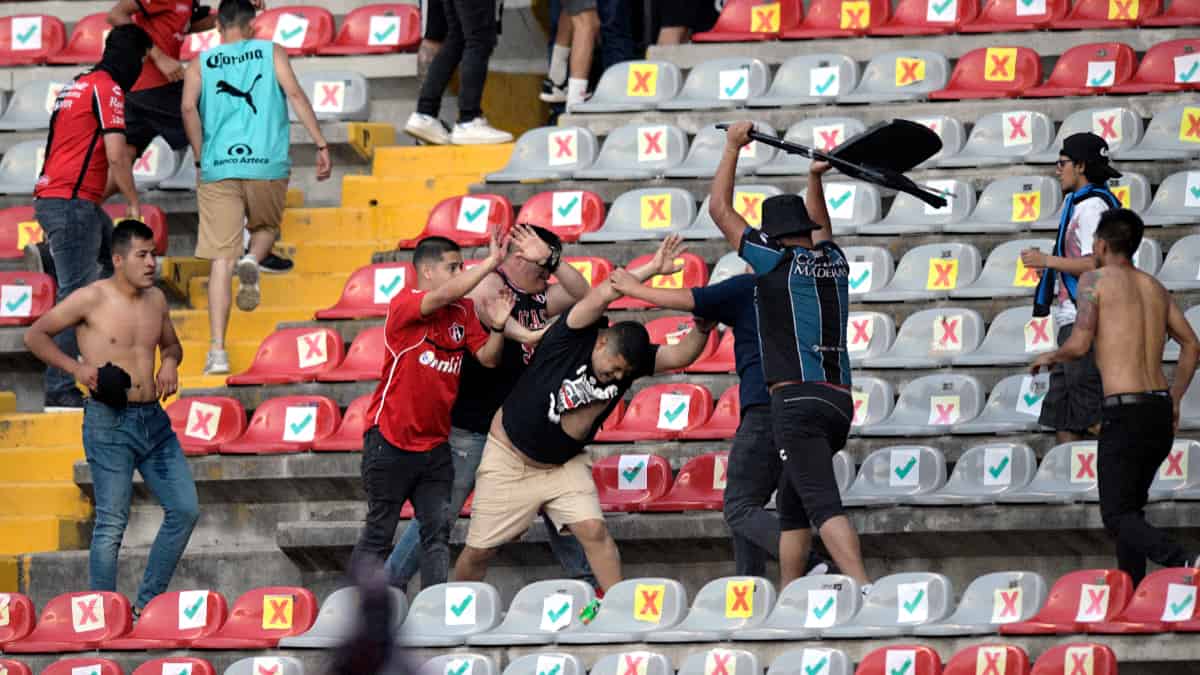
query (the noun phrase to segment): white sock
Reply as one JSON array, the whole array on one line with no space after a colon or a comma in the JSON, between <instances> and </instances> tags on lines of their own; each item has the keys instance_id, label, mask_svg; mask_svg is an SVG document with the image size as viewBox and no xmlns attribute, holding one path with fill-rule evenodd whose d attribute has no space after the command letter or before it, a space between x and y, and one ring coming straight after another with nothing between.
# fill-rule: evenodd
<instances>
[{"instance_id":1,"label":"white sock","mask_svg":"<svg viewBox=\"0 0 1200 675\"><path fill-rule=\"evenodd\" d=\"M588 80L584 79L568 78L568 84L567 105L584 102L587 91Z\"/></svg>"},{"instance_id":2,"label":"white sock","mask_svg":"<svg viewBox=\"0 0 1200 675\"><path fill-rule=\"evenodd\" d=\"M570 52L571 50L570 46L562 46L555 44L552 49L548 76L550 80L556 84L560 83L567 78Z\"/></svg>"}]
</instances>

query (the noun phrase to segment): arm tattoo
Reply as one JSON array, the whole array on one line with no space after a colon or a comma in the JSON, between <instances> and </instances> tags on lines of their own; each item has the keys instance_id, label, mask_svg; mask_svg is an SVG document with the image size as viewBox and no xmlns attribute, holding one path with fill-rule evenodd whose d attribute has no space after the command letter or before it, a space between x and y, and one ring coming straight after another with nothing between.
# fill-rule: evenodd
<instances>
[{"instance_id":1,"label":"arm tattoo","mask_svg":"<svg viewBox=\"0 0 1200 675\"><path fill-rule=\"evenodd\" d=\"M1096 329L1098 318L1098 304L1099 300L1098 287L1101 271L1097 271L1085 273L1081 278L1077 294L1077 313L1076 324L1080 327L1092 331Z\"/></svg>"}]
</instances>

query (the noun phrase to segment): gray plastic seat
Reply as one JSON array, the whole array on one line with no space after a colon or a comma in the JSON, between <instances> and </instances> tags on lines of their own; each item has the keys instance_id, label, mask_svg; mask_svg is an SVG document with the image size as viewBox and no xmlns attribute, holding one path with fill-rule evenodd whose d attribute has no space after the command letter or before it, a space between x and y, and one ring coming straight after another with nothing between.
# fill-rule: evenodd
<instances>
[{"instance_id":1,"label":"gray plastic seat","mask_svg":"<svg viewBox=\"0 0 1200 675\"><path fill-rule=\"evenodd\" d=\"M1161 110L1153 117L1140 142L1134 147L1123 152L1120 157L1121 161L1171 159L1180 159L1200 154L1200 130L1191 125L1186 117L1188 106L1194 110L1195 102L1178 104ZM1180 140L1182 136L1189 138L1187 142Z\"/></svg>"},{"instance_id":2,"label":"gray plastic seat","mask_svg":"<svg viewBox=\"0 0 1200 675\"><path fill-rule=\"evenodd\" d=\"M671 663L667 657L659 653L643 651L628 652L608 654L597 659L590 671L590 675L629 675L630 671L647 675L676 675ZM645 667L643 672L641 666L644 662Z\"/></svg>"},{"instance_id":3,"label":"gray plastic seat","mask_svg":"<svg viewBox=\"0 0 1200 675\"><path fill-rule=\"evenodd\" d=\"M657 109L665 111L732 109L744 107L747 100L762 96L767 90L771 78L769 69L765 63L755 58L732 57L715 59L703 62L691 69L681 89L675 97L657 104Z\"/></svg>"},{"instance_id":4,"label":"gray plastic seat","mask_svg":"<svg viewBox=\"0 0 1200 675\"><path fill-rule=\"evenodd\" d=\"M500 675L500 670L491 656L475 653L456 652L435 657L423 663L416 671L416 675Z\"/></svg>"},{"instance_id":5,"label":"gray plastic seat","mask_svg":"<svg viewBox=\"0 0 1200 675\"><path fill-rule=\"evenodd\" d=\"M761 226L761 205L766 199L784 193L781 189L773 185L763 184L735 185L733 200L734 207L752 226ZM680 234L686 239L723 240L724 236L709 213L710 197L706 196L696 214L696 219Z\"/></svg>"},{"instance_id":6,"label":"gray plastic seat","mask_svg":"<svg viewBox=\"0 0 1200 675\"><path fill-rule=\"evenodd\" d=\"M167 142L160 136L156 136L147 147L143 154L134 161L133 168L133 175L136 188L140 191L153 189L161 182L171 177L177 171L178 158Z\"/></svg>"},{"instance_id":7,"label":"gray plastic seat","mask_svg":"<svg viewBox=\"0 0 1200 675\"><path fill-rule=\"evenodd\" d=\"M886 576L875 582L864 601L861 611L847 624L824 630L822 636L827 639L850 638L883 638L911 634L917 626L941 621L951 613L954 595L952 583L945 575L931 573L903 573Z\"/></svg>"},{"instance_id":8,"label":"gray plastic seat","mask_svg":"<svg viewBox=\"0 0 1200 675\"><path fill-rule=\"evenodd\" d=\"M953 366L977 366L1028 365L1036 354L1057 348L1056 333L1052 316L1032 317L1032 305L1008 308L994 318L982 343L974 352L956 357L953 362Z\"/></svg>"},{"instance_id":9,"label":"gray plastic seat","mask_svg":"<svg viewBox=\"0 0 1200 675\"><path fill-rule=\"evenodd\" d=\"M636 642L645 638L649 633L674 627L683 619L688 607L687 593L681 583L672 579L651 577L625 580L611 587L606 594L603 606L593 621L580 630L558 635L558 644L602 644Z\"/></svg>"},{"instance_id":10,"label":"gray plastic seat","mask_svg":"<svg viewBox=\"0 0 1200 675\"><path fill-rule=\"evenodd\" d=\"M996 501L1000 503L1067 503L1098 500L1097 486L1096 441L1082 441L1058 445L1051 449L1043 459L1033 480L1024 488L999 496Z\"/></svg>"},{"instance_id":11,"label":"gray plastic seat","mask_svg":"<svg viewBox=\"0 0 1200 675\"><path fill-rule=\"evenodd\" d=\"M627 61L612 66L603 73L589 101L570 106L570 113L603 113L641 111L653 109L657 103L674 98L678 92L683 78L679 69L674 63L663 61Z\"/></svg>"},{"instance_id":12,"label":"gray plastic seat","mask_svg":"<svg viewBox=\"0 0 1200 675\"><path fill-rule=\"evenodd\" d=\"M893 369L934 368L948 366L956 355L973 352L979 345L985 332L982 316L975 310L949 307L922 310L910 315L901 326L894 342L886 353L864 359L863 366L869 368Z\"/></svg>"},{"instance_id":13,"label":"gray plastic seat","mask_svg":"<svg viewBox=\"0 0 1200 675\"><path fill-rule=\"evenodd\" d=\"M929 168L935 166L943 159L953 157L961 151L965 144L966 134L962 122L956 118L942 115L914 118L913 121L920 123L934 131L942 142L942 148L939 152L920 164L915 168Z\"/></svg>"},{"instance_id":14,"label":"gray plastic seat","mask_svg":"<svg viewBox=\"0 0 1200 675\"><path fill-rule=\"evenodd\" d=\"M157 185L160 190L176 190L195 191L197 186L198 174L195 164L194 155L190 146L187 147L175 173Z\"/></svg>"},{"instance_id":15,"label":"gray plastic seat","mask_svg":"<svg viewBox=\"0 0 1200 675\"><path fill-rule=\"evenodd\" d=\"M979 414L983 403L982 387L977 379L970 376L951 373L924 376L913 380L902 388L897 403L890 416L880 423L865 426L859 430L859 435L892 437L929 436L948 433L955 424L973 419Z\"/></svg>"},{"instance_id":16,"label":"gray plastic seat","mask_svg":"<svg viewBox=\"0 0 1200 675\"><path fill-rule=\"evenodd\" d=\"M1186 440L1176 440L1168 457L1161 465L1150 488L1150 501L1176 500L1187 501L1200 500L1200 442Z\"/></svg>"},{"instance_id":17,"label":"gray plastic seat","mask_svg":"<svg viewBox=\"0 0 1200 675\"><path fill-rule=\"evenodd\" d=\"M1006 111L986 114L976 122L962 150L956 155L944 158L936 164L940 167L957 167L990 166L1025 162L1028 156L1045 150L1049 145L1054 132L1053 122L1044 113L1029 111Z\"/></svg>"},{"instance_id":18,"label":"gray plastic seat","mask_svg":"<svg viewBox=\"0 0 1200 675\"><path fill-rule=\"evenodd\" d=\"M849 453L844 450L840 450L834 454L832 459L835 479L839 490L839 495L844 495L853 483L856 476L856 466L853 458Z\"/></svg>"},{"instance_id":19,"label":"gray plastic seat","mask_svg":"<svg viewBox=\"0 0 1200 675\"><path fill-rule=\"evenodd\" d=\"M1038 612L1046 601L1048 590L1045 579L1035 572L1012 571L991 573L977 578L970 583L954 613L942 622L919 626L913 629L914 635L921 637L946 637L984 635L997 633L1001 625L1028 620Z\"/></svg>"},{"instance_id":20,"label":"gray plastic seat","mask_svg":"<svg viewBox=\"0 0 1200 675\"><path fill-rule=\"evenodd\" d=\"M896 335L896 327L890 314L879 312L849 312L847 327L847 346L852 366L858 366L886 353L892 348Z\"/></svg>"},{"instance_id":21,"label":"gray plastic seat","mask_svg":"<svg viewBox=\"0 0 1200 675\"><path fill-rule=\"evenodd\" d=\"M857 62L848 56L834 53L816 53L791 57L781 64L769 90L765 95L753 98L746 103L749 108L787 107L826 103L832 103L836 97L854 90L858 83L859 70Z\"/></svg>"},{"instance_id":22,"label":"gray plastic seat","mask_svg":"<svg viewBox=\"0 0 1200 675\"><path fill-rule=\"evenodd\" d=\"M345 587L334 592L322 603L317 617L312 627L302 634L281 639L278 645L282 648L331 648L339 646L353 635L361 620L359 593L357 587ZM390 591L392 607L391 622L391 634L397 635L405 619L408 609L408 600L404 593L393 586Z\"/></svg>"},{"instance_id":23,"label":"gray plastic seat","mask_svg":"<svg viewBox=\"0 0 1200 675\"><path fill-rule=\"evenodd\" d=\"M932 92L945 87L949 79L950 69L949 61L942 53L926 50L903 50L883 53L872 58L866 67L857 88L852 92L839 98L839 103L876 103L923 100ZM907 60L920 60L924 62L924 78L920 80L902 80L897 77L897 72L904 74L914 65Z\"/></svg>"},{"instance_id":24,"label":"gray plastic seat","mask_svg":"<svg viewBox=\"0 0 1200 675\"><path fill-rule=\"evenodd\" d=\"M485 583L475 582L456 582L437 585L423 589L413 601L401 630L398 643L409 647L444 647L463 645L469 636L490 631L499 623L501 611L500 598L495 588Z\"/></svg>"},{"instance_id":25,"label":"gray plastic seat","mask_svg":"<svg viewBox=\"0 0 1200 675\"><path fill-rule=\"evenodd\" d=\"M591 165L596 157L597 142L593 133L585 127L541 127L526 132L517 139L507 166L499 171L486 176L486 182L560 181L570 178L575 172Z\"/></svg>"},{"instance_id":26,"label":"gray plastic seat","mask_svg":"<svg viewBox=\"0 0 1200 675\"><path fill-rule=\"evenodd\" d=\"M749 265L735 252L730 252L723 255L714 266L709 277L708 285L714 285L737 275L749 273Z\"/></svg>"},{"instance_id":27,"label":"gray plastic seat","mask_svg":"<svg viewBox=\"0 0 1200 675\"><path fill-rule=\"evenodd\" d=\"M735 649L714 648L709 650L689 653L679 671L678 675L706 675L710 673L749 673L756 675L762 674L762 668L756 655L748 651Z\"/></svg>"},{"instance_id":28,"label":"gray plastic seat","mask_svg":"<svg viewBox=\"0 0 1200 675\"><path fill-rule=\"evenodd\" d=\"M852 578L842 575L817 575L799 578L788 584L781 594L775 608L762 624L756 628L739 631L732 636L733 641L770 641L816 639L824 629L845 624L858 613L861 603L861 593L858 585Z\"/></svg>"},{"instance_id":29,"label":"gray plastic seat","mask_svg":"<svg viewBox=\"0 0 1200 675\"><path fill-rule=\"evenodd\" d=\"M604 242L659 239L668 235L682 232L696 219L696 205L691 193L681 188L662 187L633 190L621 195L614 201L600 230L584 234L580 240L584 242Z\"/></svg>"},{"instance_id":30,"label":"gray plastic seat","mask_svg":"<svg viewBox=\"0 0 1200 675\"><path fill-rule=\"evenodd\" d=\"M302 89L308 96L317 119L323 121L367 121L370 116L370 88L367 79L360 73L342 70L297 73L297 77ZM297 122L298 118L289 104L289 119L293 122Z\"/></svg>"},{"instance_id":31,"label":"gray plastic seat","mask_svg":"<svg viewBox=\"0 0 1200 675\"><path fill-rule=\"evenodd\" d=\"M712 178L715 174L726 145L726 132L713 125L703 127L694 138L683 162L666 170L663 175L668 178ZM742 149L736 171L737 176L752 174L758 167L770 161L776 154L776 148L753 141ZM763 122L755 122L755 131L774 137L779 136L773 127Z\"/></svg>"},{"instance_id":32,"label":"gray plastic seat","mask_svg":"<svg viewBox=\"0 0 1200 675\"><path fill-rule=\"evenodd\" d=\"M1177 342L1169 338L1164 349L1164 360L1172 362L1178 361L1180 354L1180 348ZM1192 326L1194 330L1200 330L1200 305L1195 305L1184 312L1185 318Z\"/></svg>"},{"instance_id":33,"label":"gray plastic seat","mask_svg":"<svg viewBox=\"0 0 1200 675\"><path fill-rule=\"evenodd\" d=\"M272 655L268 656L249 657L237 660L223 671L224 675L258 675L262 672L271 672L275 675L304 675L304 667L302 662L298 659L290 657Z\"/></svg>"},{"instance_id":34,"label":"gray plastic seat","mask_svg":"<svg viewBox=\"0 0 1200 675\"><path fill-rule=\"evenodd\" d=\"M888 506L907 503L911 497L936 491L945 484L947 471L944 457L939 450L928 446L905 445L883 448L873 451L865 460L854 482L842 500L845 506Z\"/></svg>"},{"instance_id":35,"label":"gray plastic seat","mask_svg":"<svg viewBox=\"0 0 1200 675\"><path fill-rule=\"evenodd\" d=\"M16 143L7 150L0 161L0 194L32 194L45 158L45 148L43 140L32 140Z\"/></svg>"},{"instance_id":36,"label":"gray plastic seat","mask_svg":"<svg viewBox=\"0 0 1200 675\"><path fill-rule=\"evenodd\" d=\"M617 128L607 136L596 160L590 167L574 172L575 180L648 180L662 176L664 171L682 162L687 152L688 144L686 134L677 127L670 125L653 125L629 124Z\"/></svg>"},{"instance_id":37,"label":"gray plastic seat","mask_svg":"<svg viewBox=\"0 0 1200 675\"><path fill-rule=\"evenodd\" d=\"M766 675L851 675L853 671L852 662L844 652L838 649L816 648L803 648L785 652L773 661Z\"/></svg>"},{"instance_id":38,"label":"gray plastic seat","mask_svg":"<svg viewBox=\"0 0 1200 675\"><path fill-rule=\"evenodd\" d=\"M885 287L870 291L862 299L867 302L902 302L944 299L956 288L971 284L977 277L980 270L981 257L977 248L971 244L956 242L944 242L919 246L908 251L900 261L890 282Z\"/></svg>"},{"instance_id":39,"label":"gray plastic seat","mask_svg":"<svg viewBox=\"0 0 1200 675\"><path fill-rule=\"evenodd\" d=\"M886 248L877 246L847 246L843 250L849 264L849 294L852 300L861 300L864 295L872 290L886 287L892 281L895 265L891 254Z\"/></svg>"},{"instance_id":40,"label":"gray plastic seat","mask_svg":"<svg viewBox=\"0 0 1200 675\"><path fill-rule=\"evenodd\" d=\"M1200 383L1200 378L1194 378L1180 403L1180 420L1179 429L1184 430L1193 430L1200 429Z\"/></svg>"},{"instance_id":41,"label":"gray plastic seat","mask_svg":"<svg viewBox=\"0 0 1200 675\"><path fill-rule=\"evenodd\" d=\"M1100 107L1074 111L1063 120L1054 139L1044 151L1036 152L1026 158L1026 163L1041 163L1052 164L1057 161L1064 139L1076 133L1090 132L1099 135L1107 141L1109 148L1109 156L1116 160L1124 159L1122 153L1136 146L1142 138L1143 128L1141 116L1129 108Z\"/></svg>"},{"instance_id":42,"label":"gray plastic seat","mask_svg":"<svg viewBox=\"0 0 1200 675\"><path fill-rule=\"evenodd\" d=\"M742 630L756 627L764 621L774 606L776 593L773 585L766 579L758 577L724 577L706 583L696 595L690 611L677 627L657 631L647 634L644 639L648 643L717 642L728 640L732 634ZM726 611L731 608L736 608L735 612Z\"/></svg>"},{"instance_id":43,"label":"gray plastic seat","mask_svg":"<svg viewBox=\"0 0 1200 675\"><path fill-rule=\"evenodd\" d=\"M1145 213L1143 219L1146 225L1174 225L1200 222L1200 197L1194 196L1200 192L1200 171L1183 171L1169 175L1159 184L1152 201Z\"/></svg>"},{"instance_id":44,"label":"gray plastic seat","mask_svg":"<svg viewBox=\"0 0 1200 675\"><path fill-rule=\"evenodd\" d=\"M928 204L907 193L897 194L887 215L882 221L860 227L859 234L876 235L920 234L937 232L947 225L961 222L968 218L975 208L976 198L975 190L968 182L950 179L924 180L922 186L945 195L948 201L946 206L938 208Z\"/></svg>"},{"instance_id":45,"label":"gray plastic seat","mask_svg":"<svg viewBox=\"0 0 1200 675\"><path fill-rule=\"evenodd\" d=\"M880 423L892 414L896 396L892 385L887 381L880 378L861 376L855 373L852 378L852 393L855 409L855 415L851 429L851 435L861 435L861 430Z\"/></svg>"},{"instance_id":46,"label":"gray plastic seat","mask_svg":"<svg viewBox=\"0 0 1200 675\"><path fill-rule=\"evenodd\" d=\"M972 284L952 291L949 297L956 299L1006 298L1032 296L1040 278L1037 271L1024 268L1019 263L1021 253L1025 250L1035 248L1047 254L1052 253L1055 241L1049 239L1020 239L1002 243L992 250L985 261L984 266L979 276Z\"/></svg>"},{"instance_id":47,"label":"gray plastic seat","mask_svg":"<svg viewBox=\"0 0 1200 675\"><path fill-rule=\"evenodd\" d=\"M785 134L784 140L829 152L867 129L860 119L848 117L824 117L806 119L791 126ZM773 160L756 169L755 173L759 175L794 175L807 174L811 161L808 157L781 152L777 152Z\"/></svg>"},{"instance_id":48,"label":"gray plastic seat","mask_svg":"<svg viewBox=\"0 0 1200 675\"><path fill-rule=\"evenodd\" d=\"M70 83L50 80L34 80L25 83L16 88L8 105L0 119L0 130L12 131L48 129L56 98L61 89Z\"/></svg>"},{"instance_id":49,"label":"gray plastic seat","mask_svg":"<svg viewBox=\"0 0 1200 675\"><path fill-rule=\"evenodd\" d=\"M955 464L954 469L945 485L938 492L912 497L911 503L919 505L967 505L993 503L999 495L1021 488L1032 480L1037 467L1036 454L1027 444L993 442L967 449Z\"/></svg>"},{"instance_id":50,"label":"gray plastic seat","mask_svg":"<svg viewBox=\"0 0 1200 675\"><path fill-rule=\"evenodd\" d=\"M1123 171L1121 178L1109 179L1108 184L1110 190L1130 209L1142 215L1148 211L1151 201L1151 188L1149 180L1143 174L1127 171Z\"/></svg>"},{"instance_id":51,"label":"gray plastic seat","mask_svg":"<svg viewBox=\"0 0 1200 675\"><path fill-rule=\"evenodd\" d=\"M595 591L588 583L571 579L553 579L532 583L522 588L514 598L500 625L486 633L469 636L466 643L471 646L541 645L553 643L558 635L567 632L581 630L582 624L578 619L579 612L595 598Z\"/></svg>"},{"instance_id":52,"label":"gray plastic seat","mask_svg":"<svg viewBox=\"0 0 1200 675\"><path fill-rule=\"evenodd\" d=\"M987 403L979 416L970 421L956 425L951 433L955 435L1023 433L1041 430L1038 421L1042 403L1049 388L1049 378L1046 372L1033 377L1027 373L1008 376L992 388Z\"/></svg>"},{"instance_id":53,"label":"gray plastic seat","mask_svg":"<svg viewBox=\"0 0 1200 675\"><path fill-rule=\"evenodd\" d=\"M564 652L530 654L516 658L503 670L503 675L548 675L552 673L556 675L587 675L587 670L578 657Z\"/></svg>"},{"instance_id":54,"label":"gray plastic seat","mask_svg":"<svg viewBox=\"0 0 1200 675\"><path fill-rule=\"evenodd\" d=\"M1059 221L1057 215L1062 199L1062 191L1056 180L1047 176L1019 176L998 179L987 185L981 194L973 212L966 220L946 225L942 230L949 233L1014 233L1031 229L1057 229Z\"/></svg>"},{"instance_id":55,"label":"gray plastic seat","mask_svg":"<svg viewBox=\"0 0 1200 675\"><path fill-rule=\"evenodd\" d=\"M830 216L833 233L838 236L855 234L861 228L876 222L882 217L882 198L879 188L873 185L859 182L841 182L831 181L824 184L827 209Z\"/></svg>"},{"instance_id":56,"label":"gray plastic seat","mask_svg":"<svg viewBox=\"0 0 1200 675\"><path fill-rule=\"evenodd\" d=\"M1144 237L1134 255L1133 261L1136 268L1152 276L1157 275L1163 263L1163 258L1161 246L1157 240Z\"/></svg>"}]
</instances>

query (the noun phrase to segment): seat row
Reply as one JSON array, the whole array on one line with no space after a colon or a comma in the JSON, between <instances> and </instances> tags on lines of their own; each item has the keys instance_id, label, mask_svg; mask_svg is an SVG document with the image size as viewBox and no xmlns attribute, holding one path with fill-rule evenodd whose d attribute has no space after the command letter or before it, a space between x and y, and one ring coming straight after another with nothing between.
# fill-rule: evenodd
<instances>
[{"instance_id":1,"label":"seat row","mask_svg":"<svg viewBox=\"0 0 1200 675\"><path fill-rule=\"evenodd\" d=\"M26 246L44 242L44 233L36 218L33 206L9 207L0 211L0 260L18 259L22 257ZM167 252L168 240L168 232L166 215L162 208L144 203L141 207L141 220L150 227L154 235L155 255L163 255ZM126 218L128 206L118 203L107 203L103 208L115 224Z\"/></svg>"},{"instance_id":2,"label":"seat row","mask_svg":"<svg viewBox=\"0 0 1200 675\"><path fill-rule=\"evenodd\" d=\"M1027 47L990 47L973 50L960 57L952 71L949 59L940 52L926 49L907 49L884 52L872 57L860 74L857 60L836 52L805 54L787 59L772 77L768 64L750 56L716 58L695 65L684 80L679 68L670 62L654 60L630 61L611 66L602 76L591 99L568 107L571 113L614 113L657 109L661 111L694 111L910 101L1025 97L1030 98L1193 91L1200 85L1200 78L1191 66L1200 62L1196 50L1199 40L1188 38L1163 42L1148 49L1140 65L1132 46L1114 41L1073 46L1061 55L1044 83L1039 53Z\"/></svg>"}]
</instances>

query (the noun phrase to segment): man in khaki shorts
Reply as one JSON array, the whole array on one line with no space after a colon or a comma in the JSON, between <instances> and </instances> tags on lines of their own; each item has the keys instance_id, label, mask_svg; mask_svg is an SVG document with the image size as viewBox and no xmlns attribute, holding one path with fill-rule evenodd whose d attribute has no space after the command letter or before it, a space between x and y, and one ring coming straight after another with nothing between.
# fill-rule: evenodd
<instances>
[{"instance_id":1,"label":"man in khaki shorts","mask_svg":"<svg viewBox=\"0 0 1200 675\"><path fill-rule=\"evenodd\" d=\"M187 136L198 161L199 176L198 195L200 222L196 256L211 260L208 294L211 342L204 373L225 374L231 370L224 342L229 319L233 273L236 268L240 283L237 306L245 312L257 308L259 263L269 255L279 233L290 171L289 102L317 147L317 180L328 180L332 166L327 144L319 128L311 104L297 80L285 51L270 41L253 39L254 4L249 0L222 0L217 13L222 43L203 54L185 76L182 109ZM243 256L243 227L252 232L249 253Z\"/></svg>"},{"instance_id":2,"label":"man in khaki shorts","mask_svg":"<svg viewBox=\"0 0 1200 675\"><path fill-rule=\"evenodd\" d=\"M586 445L637 378L685 367L700 355L715 324L698 322L696 328L672 346L655 347L642 324L628 321L610 325L603 311L621 295L608 280L593 289L545 332L531 362L493 420L476 478L476 486L467 543L455 566L456 580L483 580L489 561L499 546L522 535L538 512L544 510L559 528L568 527L581 544L598 582L604 591L622 579L618 551L604 524ZM666 239L651 264L632 273L643 282L652 275L676 272L675 258L681 250L677 236Z\"/></svg>"}]
</instances>

